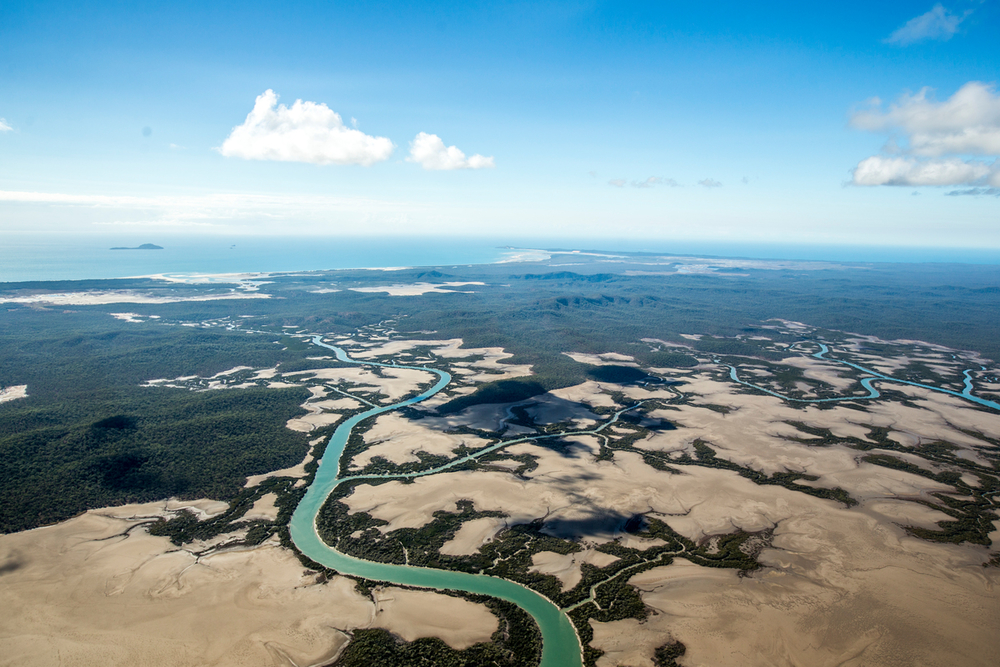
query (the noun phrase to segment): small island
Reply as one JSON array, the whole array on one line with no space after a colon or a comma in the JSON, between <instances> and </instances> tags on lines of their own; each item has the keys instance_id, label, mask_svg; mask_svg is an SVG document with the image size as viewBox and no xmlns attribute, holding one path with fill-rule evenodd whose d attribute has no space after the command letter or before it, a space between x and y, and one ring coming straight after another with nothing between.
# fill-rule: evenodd
<instances>
[{"instance_id":1,"label":"small island","mask_svg":"<svg viewBox=\"0 0 1000 667\"><path fill-rule=\"evenodd\" d=\"M112 247L111 250L160 250L165 248L151 243L146 243L136 247Z\"/></svg>"}]
</instances>

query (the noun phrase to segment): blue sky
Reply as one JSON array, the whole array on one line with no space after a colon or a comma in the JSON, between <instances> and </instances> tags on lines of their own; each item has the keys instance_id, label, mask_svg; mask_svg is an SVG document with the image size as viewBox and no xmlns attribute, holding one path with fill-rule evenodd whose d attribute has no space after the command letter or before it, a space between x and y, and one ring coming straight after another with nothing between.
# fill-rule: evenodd
<instances>
[{"instance_id":1,"label":"blue sky","mask_svg":"<svg viewBox=\"0 0 1000 667\"><path fill-rule=\"evenodd\" d=\"M779 4L565 3L2 3L0 16L0 229L117 234L399 234L638 239L1000 247L1000 93L1000 2ZM247 119L257 103L261 114L256 122Z\"/></svg>"}]
</instances>

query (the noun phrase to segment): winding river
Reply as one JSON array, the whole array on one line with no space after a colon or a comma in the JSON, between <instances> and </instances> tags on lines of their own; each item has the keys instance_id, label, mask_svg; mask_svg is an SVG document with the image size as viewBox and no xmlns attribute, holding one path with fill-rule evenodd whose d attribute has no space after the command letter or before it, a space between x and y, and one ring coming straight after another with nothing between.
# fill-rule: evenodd
<instances>
[{"instance_id":1,"label":"winding river","mask_svg":"<svg viewBox=\"0 0 1000 667\"><path fill-rule=\"evenodd\" d=\"M314 479L294 513L289 526L292 540L302 553L318 563L344 574L402 585L451 590L488 595L514 603L533 617L541 631L542 641L541 667L580 667L582 663L582 647L574 627L567 615L548 599L522 585L493 576L411 566L380 563L352 557L329 546L319 537L315 523L317 514L331 492L344 481L359 477L339 477L339 462L350 435L355 427L365 419L422 401L436 394L450 382L451 376L447 372L427 367L393 365L353 360L342 349L326 344L317 335L312 342L334 352L338 360L348 363L420 370L436 374L439 378L435 385L417 396L395 404L375 407L348 419L339 426L331 437ZM446 466L417 474L431 474L461 462L457 459ZM514 443L508 440L486 449L491 450ZM617 419L617 412L615 418L590 432L601 430ZM415 475L387 475L377 477L410 477ZM484 454L487 450L480 450L466 459Z\"/></svg>"},{"instance_id":2,"label":"winding river","mask_svg":"<svg viewBox=\"0 0 1000 667\"><path fill-rule=\"evenodd\" d=\"M807 399L791 397L740 379L735 366L729 365L731 379L738 383L758 390L790 402L818 403L873 399L881 397L879 392L871 383L875 381L885 381L899 383L922 388L962 398L992 409L1000 410L1000 403L973 395L972 369L963 370L964 382L964 388L962 392L954 391L934 386L896 378L844 360L826 357L830 351L827 345L820 343L815 343L820 347L820 351L811 355L812 357L845 365L872 376L861 379L860 384L868 391L868 395L858 395L819 399ZM979 370L986 370L984 366Z\"/></svg>"}]
</instances>

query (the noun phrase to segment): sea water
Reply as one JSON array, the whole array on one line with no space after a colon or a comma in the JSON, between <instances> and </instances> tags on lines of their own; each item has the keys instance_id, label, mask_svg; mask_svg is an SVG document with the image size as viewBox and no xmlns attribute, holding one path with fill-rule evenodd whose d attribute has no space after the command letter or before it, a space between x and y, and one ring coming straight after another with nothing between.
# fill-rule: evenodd
<instances>
[{"instance_id":1,"label":"sea water","mask_svg":"<svg viewBox=\"0 0 1000 667\"><path fill-rule=\"evenodd\" d=\"M9 234L0 236L0 282L122 278L158 274L196 274L288 272L359 268L381 268L483 264L522 258L544 258L545 254L527 253L517 249L575 249L763 259L812 260L848 262L945 262L1000 264L1000 249L896 248L852 246L810 246L658 240L612 239L397 237L226 237L220 236L145 238L97 235ZM136 247L145 242L162 246L163 250L110 250L116 246Z\"/></svg>"},{"instance_id":2,"label":"sea water","mask_svg":"<svg viewBox=\"0 0 1000 667\"><path fill-rule=\"evenodd\" d=\"M500 261L514 253L489 240L406 238L308 238L252 237L248 238L194 237L156 238L136 240L98 236L61 237L22 235L0 239L0 282L121 278L158 274L286 272L338 269L481 264ZM160 245L163 250L110 250L117 246L135 247L143 243Z\"/></svg>"}]
</instances>

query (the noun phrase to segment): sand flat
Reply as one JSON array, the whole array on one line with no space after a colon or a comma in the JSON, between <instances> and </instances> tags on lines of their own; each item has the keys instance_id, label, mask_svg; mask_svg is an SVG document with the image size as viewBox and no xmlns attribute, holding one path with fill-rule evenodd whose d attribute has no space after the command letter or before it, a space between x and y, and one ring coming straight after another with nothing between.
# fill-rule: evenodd
<instances>
[{"instance_id":1,"label":"sand flat","mask_svg":"<svg viewBox=\"0 0 1000 667\"><path fill-rule=\"evenodd\" d=\"M494 517L481 517L463 523L452 539L441 545L440 553L448 555L472 555L478 552L481 547L492 539L497 533L509 525L505 519Z\"/></svg>"},{"instance_id":2,"label":"sand flat","mask_svg":"<svg viewBox=\"0 0 1000 667\"><path fill-rule=\"evenodd\" d=\"M320 585L315 573L303 568L291 551L269 543L254 549L219 553L198 559L188 551L174 547L167 538L150 536L141 529L116 537L135 522L121 516L143 516L162 508L162 502L92 511L60 524L0 537L0 600L7 612L0 627L0 664L42 666L61 664L101 667L111 664L163 666L215 666L327 664L348 641L344 631L367 627L383 627L404 637L438 636L458 647L489 639L497 620L484 606L432 592L398 592L392 609L378 615L373 601L358 594L353 581L342 576Z\"/></svg>"},{"instance_id":3,"label":"sand flat","mask_svg":"<svg viewBox=\"0 0 1000 667\"><path fill-rule=\"evenodd\" d=\"M245 521L261 520L268 521L272 521L276 520L279 510L275 503L277 499L277 494L270 492L264 494L255 501L253 505L241 519Z\"/></svg>"},{"instance_id":4,"label":"sand flat","mask_svg":"<svg viewBox=\"0 0 1000 667\"><path fill-rule=\"evenodd\" d=\"M476 450L490 443L481 437L464 434L449 434L429 427L423 424L424 420L410 420L395 411L378 416L373 425L363 436L369 447L352 459L352 468L362 468L368 465L374 457L378 456L396 464L420 461L415 452L424 452L431 455L451 457L454 450L463 445Z\"/></svg>"},{"instance_id":5,"label":"sand flat","mask_svg":"<svg viewBox=\"0 0 1000 667\"><path fill-rule=\"evenodd\" d=\"M563 591L574 588L582 579L581 566L586 563L602 568L618 560L618 557L591 549L585 549L581 551L567 554L544 551L533 554L532 559L532 565L528 571L554 575L561 582Z\"/></svg>"},{"instance_id":6,"label":"sand flat","mask_svg":"<svg viewBox=\"0 0 1000 667\"><path fill-rule=\"evenodd\" d=\"M599 665L616 665L628 650L633 664L651 664L652 649L672 636L688 646L683 664L771 665L778 664L837 665L992 665L1000 651L1000 639L993 630L1000 610L1000 601L993 591L1000 574L977 566L975 549L923 542L892 531L872 530L875 525L869 518L842 510L789 519L776 528L774 547L761 555L768 568L741 580L735 571L701 567L679 558L674 564L641 573L629 579L655 613L642 623L633 619L595 626L595 646L613 650Z\"/></svg>"},{"instance_id":7,"label":"sand flat","mask_svg":"<svg viewBox=\"0 0 1000 667\"><path fill-rule=\"evenodd\" d=\"M108 290L106 291L96 291L36 294L16 297L0 297L0 303L37 304L48 304L58 306L83 305L103 305L121 303L160 304L184 302L195 302L219 300L248 299L263 299L270 298L270 294L255 292L233 291L222 293L193 295L184 297L174 296L156 296L135 291L119 290Z\"/></svg>"},{"instance_id":8,"label":"sand flat","mask_svg":"<svg viewBox=\"0 0 1000 667\"><path fill-rule=\"evenodd\" d=\"M398 284L381 286L348 288L352 291L367 293L386 293L390 296L417 296L430 293L439 294L466 293L472 293L472 291L465 291L442 289L444 287L458 287L471 285L480 286L486 285L482 282L461 282L429 283L420 282L411 284Z\"/></svg>"},{"instance_id":9,"label":"sand flat","mask_svg":"<svg viewBox=\"0 0 1000 667\"><path fill-rule=\"evenodd\" d=\"M780 360L779 364L802 369L804 377L827 385L837 392L847 392L857 385L863 374L850 367L830 361L825 361L811 357L800 356L802 357L790 357Z\"/></svg>"},{"instance_id":10,"label":"sand flat","mask_svg":"<svg viewBox=\"0 0 1000 667\"><path fill-rule=\"evenodd\" d=\"M617 365L637 367L634 357L616 353L609 353L597 354L573 352L563 352L563 354L580 363L598 366L603 365Z\"/></svg>"},{"instance_id":11,"label":"sand flat","mask_svg":"<svg viewBox=\"0 0 1000 667\"><path fill-rule=\"evenodd\" d=\"M488 642L498 627L498 619L483 605L429 591L387 587L374 590L376 602L376 615L371 627L381 627L395 633L408 642L422 637L433 636L440 638L452 647L461 650L480 642Z\"/></svg>"}]
</instances>

